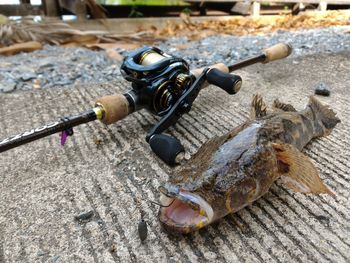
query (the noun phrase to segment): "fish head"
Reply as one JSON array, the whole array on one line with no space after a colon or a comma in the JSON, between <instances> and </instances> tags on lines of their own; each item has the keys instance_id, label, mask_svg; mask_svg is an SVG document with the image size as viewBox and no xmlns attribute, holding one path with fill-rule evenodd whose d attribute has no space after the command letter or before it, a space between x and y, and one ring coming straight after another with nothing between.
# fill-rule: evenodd
<instances>
[{"instance_id":1,"label":"fish head","mask_svg":"<svg viewBox=\"0 0 350 263\"><path fill-rule=\"evenodd\" d=\"M231 213L239 210L255 200L268 190L272 182L277 178L273 175L276 173L275 167L276 161L271 155L271 151L268 147L258 148L246 150L239 159L229 163L228 165L212 166L201 173L193 180L189 180L175 184L167 184L163 187L160 200L163 206L160 210L159 215L159 219L163 227L170 232L176 232L186 234L200 229Z\"/></svg>"},{"instance_id":2,"label":"fish head","mask_svg":"<svg viewBox=\"0 0 350 263\"><path fill-rule=\"evenodd\" d=\"M201 196L200 192L192 191L180 185L174 185L168 184L162 189L161 194L160 201L162 205L159 212L159 219L165 229L171 232L174 232L186 234L204 227L211 223L213 220L214 214L214 210L211 204Z\"/></svg>"}]
</instances>

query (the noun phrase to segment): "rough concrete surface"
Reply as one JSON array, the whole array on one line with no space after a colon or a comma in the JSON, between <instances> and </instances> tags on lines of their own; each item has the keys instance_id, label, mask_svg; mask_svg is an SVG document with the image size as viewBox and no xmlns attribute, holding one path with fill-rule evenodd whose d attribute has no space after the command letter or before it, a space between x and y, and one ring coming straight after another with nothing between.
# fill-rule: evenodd
<instances>
[{"instance_id":1,"label":"rough concrete surface","mask_svg":"<svg viewBox=\"0 0 350 263\"><path fill-rule=\"evenodd\" d=\"M223 133L245 121L248 115L250 99L254 93L261 93L270 104L275 97L300 109L307 103L307 96L313 93L313 88L321 81L331 89L331 97L319 97L322 101L331 105L342 121L328 137L315 140L306 147L305 152L316 165L324 182L335 192L336 196L312 196L295 193L277 184L262 198L248 207L196 233L186 236L172 236L162 231L157 220L158 208L148 200L158 200L157 187L167 181L172 170L154 156L144 138L147 131L157 119L144 111L139 112L116 124L106 127L97 121L77 128L65 147L59 146L59 136L55 135L0 154L0 262L337 262L350 262L350 181L348 173L350 165L350 130L348 117L350 113L350 54L346 52L330 55L317 55L288 59L264 66L256 65L238 72L242 76L244 83L242 90L235 96L229 96L215 87L210 87L199 96L191 113L183 117L170 132L182 141L187 151L192 154L209 138ZM102 85L78 86L73 89L41 89L0 95L1 138L35 127L64 115L77 113L89 108L99 96L123 91L129 85L125 82ZM137 232L141 211L145 212L145 219L148 225L148 238L141 244ZM78 221L74 217L93 210L93 217Z\"/></svg>"}]
</instances>

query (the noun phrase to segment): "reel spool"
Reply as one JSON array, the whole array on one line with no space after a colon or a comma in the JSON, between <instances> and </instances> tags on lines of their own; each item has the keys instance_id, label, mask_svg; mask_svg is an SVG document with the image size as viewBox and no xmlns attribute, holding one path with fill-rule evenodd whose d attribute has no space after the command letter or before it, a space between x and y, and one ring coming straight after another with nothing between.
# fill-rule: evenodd
<instances>
[{"instance_id":1,"label":"reel spool","mask_svg":"<svg viewBox=\"0 0 350 263\"><path fill-rule=\"evenodd\" d=\"M135 109L145 108L159 116L163 116L167 113L182 94L192 83L194 78L190 76L189 66L187 62L181 58L171 56L157 48L153 47L144 47L133 52L127 57L125 58L121 67L121 71L124 78L132 83L132 90L125 94L124 95L130 98Z\"/></svg>"}]
</instances>

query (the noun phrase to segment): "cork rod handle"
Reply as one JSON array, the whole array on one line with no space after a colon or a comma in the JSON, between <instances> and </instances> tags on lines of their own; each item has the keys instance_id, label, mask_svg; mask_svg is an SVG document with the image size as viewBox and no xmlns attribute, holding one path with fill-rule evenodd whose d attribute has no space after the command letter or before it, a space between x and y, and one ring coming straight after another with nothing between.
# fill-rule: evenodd
<instances>
[{"instance_id":1,"label":"cork rod handle","mask_svg":"<svg viewBox=\"0 0 350 263\"><path fill-rule=\"evenodd\" d=\"M127 99L124 95L119 94L117 95L112 95L106 96L99 98L96 102L96 106L102 107L103 111L103 116L101 120L104 124L111 124L116 122L124 118L130 113L130 109L128 100Z\"/></svg>"},{"instance_id":2,"label":"cork rod handle","mask_svg":"<svg viewBox=\"0 0 350 263\"><path fill-rule=\"evenodd\" d=\"M225 73L229 73L229 69L228 68L225 64L222 63L219 63L209 66L209 68L215 68ZM192 70L191 73L193 75L197 78L202 72L205 68L203 67L204 68L200 68Z\"/></svg>"},{"instance_id":3,"label":"cork rod handle","mask_svg":"<svg viewBox=\"0 0 350 263\"><path fill-rule=\"evenodd\" d=\"M292 47L289 45L284 43L280 43L264 50L264 55L265 53L266 59L262 62L264 63L268 63L272 61L282 59L289 56L290 55L292 51Z\"/></svg>"}]
</instances>

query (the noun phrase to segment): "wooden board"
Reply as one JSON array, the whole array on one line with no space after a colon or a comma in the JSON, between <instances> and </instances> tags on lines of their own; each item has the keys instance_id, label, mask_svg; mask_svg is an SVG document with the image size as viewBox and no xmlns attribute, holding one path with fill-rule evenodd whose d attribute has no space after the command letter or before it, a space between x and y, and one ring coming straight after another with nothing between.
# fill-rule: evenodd
<instances>
[{"instance_id":1,"label":"wooden board","mask_svg":"<svg viewBox=\"0 0 350 263\"><path fill-rule=\"evenodd\" d=\"M238 0L204 0L206 1L200 0L186 0L186 2L191 3L209 2L214 3L228 3L233 2L231 3L240 2L254 2L273 3L316 3L325 2L329 4L342 5L350 5L350 1L348 0L327 0L323 1L317 0L271 0L267 1L261 0L254 1Z\"/></svg>"}]
</instances>

